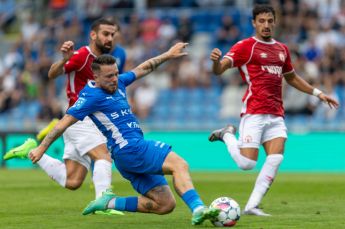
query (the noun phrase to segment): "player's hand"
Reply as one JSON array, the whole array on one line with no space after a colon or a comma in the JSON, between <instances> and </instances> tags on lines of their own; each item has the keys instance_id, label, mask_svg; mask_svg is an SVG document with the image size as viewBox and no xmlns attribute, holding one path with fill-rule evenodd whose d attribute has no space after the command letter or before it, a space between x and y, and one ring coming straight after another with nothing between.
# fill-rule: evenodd
<instances>
[{"instance_id":1,"label":"player's hand","mask_svg":"<svg viewBox=\"0 0 345 229\"><path fill-rule=\"evenodd\" d=\"M63 58L66 62L67 61L70 59L74 52L74 43L71 41L65 41L61 47L60 50L62 52Z\"/></svg>"},{"instance_id":2,"label":"player's hand","mask_svg":"<svg viewBox=\"0 0 345 229\"><path fill-rule=\"evenodd\" d=\"M325 93L321 93L318 97L319 97L319 99L328 104L331 109L333 108L338 109L339 105L339 104L336 100L329 96L324 94Z\"/></svg>"},{"instance_id":3,"label":"player's hand","mask_svg":"<svg viewBox=\"0 0 345 229\"><path fill-rule=\"evenodd\" d=\"M183 49L187 47L188 43L187 43L180 42L176 44L170 48L167 52L168 57L171 58L177 58L179 57L188 55L188 53L187 52L183 52Z\"/></svg>"},{"instance_id":4,"label":"player's hand","mask_svg":"<svg viewBox=\"0 0 345 229\"><path fill-rule=\"evenodd\" d=\"M214 48L211 53L210 55L210 59L214 62L218 62L221 58L222 57L222 53L218 48Z\"/></svg>"},{"instance_id":5,"label":"player's hand","mask_svg":"<svg viewBox=\"0 0 345 229\"><path fill-rule=\"evenodd\" d=\"M29 159L33 162L31 163L35 163L40 160L44 153L44 151L39 147L38 147L34 149L29 153L28 157L29 155Z\"/></svg>"}]
</instances>

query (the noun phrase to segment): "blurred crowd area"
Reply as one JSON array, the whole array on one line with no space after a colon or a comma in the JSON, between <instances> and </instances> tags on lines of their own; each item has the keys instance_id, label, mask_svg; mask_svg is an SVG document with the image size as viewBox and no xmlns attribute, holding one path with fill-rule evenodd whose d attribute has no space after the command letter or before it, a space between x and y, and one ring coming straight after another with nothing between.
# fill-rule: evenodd
<instances>
[{"instance_id":1,"label":"blurred crowd area","mask_svg":"<svg viewBox=\"0 0 345 229\"><path fill-rule=\"evenodd\" d=\"M224 125L229 122L238 122L242 96L246 88L242 81L237 69L229 70L219 77L212 74L209 53L215 47L220 48L224 54L239 40L253 35L251 8L255 3L271 3L276 10L277 15L276 40L286 43L290 49L295 70L311 84L338 99L341 105L338 110L330 110L315 97L304 94L291 87L284 87L283 92L288 128L295 130L345 130L345 0L283 0L279 1L203 0L73 0L0 0L0 123L2 131L25 130L34 130L48 122L53 118L62 116L67 106L65 91L66 77L60 77L54 81L48 80L47 74L51 64L61 58L60 47L65 40L74 40L76 49L88 44L90 25L95 19L102 17L114 17L120 22L121 34L116 42L125 48L127 56L125 70L130 70L145 60L166 51L172 44L178 41L188 42L188 57L168 62L143 80L134 83L128 90L128 97L143 126L149 129L164 130L207 130Z\"/></svg>"}]
</instances>

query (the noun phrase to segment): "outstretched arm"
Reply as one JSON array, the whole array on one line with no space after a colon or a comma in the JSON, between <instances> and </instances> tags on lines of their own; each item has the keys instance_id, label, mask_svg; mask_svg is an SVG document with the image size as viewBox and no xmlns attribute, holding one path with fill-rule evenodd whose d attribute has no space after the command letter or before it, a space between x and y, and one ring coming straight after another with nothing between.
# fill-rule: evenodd
<instances>
[{"instance_id":1,"label":"outstretched arm","mask_svg":"<svg viewBox=\"0 0 345 229\"><path fill-rule=\"evenodd\" d=\"M143 78L141 77L145 76L155 70L160 65L168 60L181 57L187 55L187 53L182 50L189 44L180 42L173 46L166 52L160 55L145 61L134 69L133 70L136 76L136 79Z\"/></svg>"},{"instance_id":2,"label":"outstretched arm","mask_svg":"<svg viewBox=\"0 0 345 229\"><path fill-rule=\"evenodd\" d=\"M71 41L68 41L64 42L60 49L61 53L62 53L63 57L62 59L52 64L52 65L48 73L48 78L50 79L54 79L63 74L63 68L65 63L70 59L74 52L74 43Z\"/></svg>"},{"instance_id":3,"label":"outstretched arm","mask_svg":"<svg viewBox=\"0 0 345 229\"><path fill-rule=\"evenodd\" d=\"M214 48L216 49L213 49L210 55L210 59L211 59L213 63L212 68L213 73L217 75L221 75L227 69L232 67L232 62L231 60L227 58L223 58L221 61L222 53L218 48Z\"/></svg>"},{"instance_id":4,"label":"outstretched arm","mask_svg":"<svg viewBox=\"0 0 345 229\"><path fill-rule=\"evenodd\" d=\"M302 78L294 72L289 73L283 75L288 84L305 93L310 94L316 96L321 100L329 105L330 108L336 108L336 110L339 106L339 104L336 100L320 91L319 89L313 87L307 82Z\"/></svg>"},{"instance_id":5,"label":"outstretched arm","mask_svg":"<svg viewBox=\"0 0 345 229\"><path fill-rule=\"evenodd\" d=\"M48 134L43 140L39 146L31 151L29 154L29 158L31 159L33 163L35 163L40 160L42 156L53 142L60 136L61 136L64 131L70 126L74 124L74 123L78 121L77 119L70 115L66 114L56 125Z\"/></svg>"}]
</instances>

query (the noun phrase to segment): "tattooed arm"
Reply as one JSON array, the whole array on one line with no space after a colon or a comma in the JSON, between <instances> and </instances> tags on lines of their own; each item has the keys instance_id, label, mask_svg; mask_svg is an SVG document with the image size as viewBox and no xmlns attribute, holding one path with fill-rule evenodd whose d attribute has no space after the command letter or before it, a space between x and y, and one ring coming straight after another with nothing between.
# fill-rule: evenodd
<instances>
[{"instance_id":1,"label":"tattooed arm","mask_svg":"<svg viewBox=\"0 0 345 229\"><path fill-rule=\"evenodd\" d=\"M70 126L79 120L70 115L66 114L56 125L53 130L51 130L38 147L34 149L29 153L29 158L33 161L31 162L35 163L40 160L42 156L53 142L60 136L61 136L64 131Z\"/></svg>"},{"instance_id":2,"label":"tattooed arm","mask_svg":"<svg viewBox=\"0 0 345 229\"><path fill-rule=\"evenodd\" d=\"M141 77L145 76L153 71L159 66L166 61L172 59L187 55L187 53L182 50L189 44L180 42L173 46L166 52L158 56L152 58L144 62L132 70L135 74L137 79L141 78Z\"/></svg>"}]
</instances>

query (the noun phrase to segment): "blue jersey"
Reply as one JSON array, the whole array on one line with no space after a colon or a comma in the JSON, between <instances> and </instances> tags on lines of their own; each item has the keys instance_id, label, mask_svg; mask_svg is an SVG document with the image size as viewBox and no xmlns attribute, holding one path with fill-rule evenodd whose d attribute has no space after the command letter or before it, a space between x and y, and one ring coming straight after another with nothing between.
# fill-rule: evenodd
<instances>
[{"instance_id":1,"label":"blue jersey","mask_svg":"<svg viewBox=\"0 0 345 229\"><path fill-rule=\"evenodd\" d=\"M126 54L124 48L119 45L116 45L114 49L111 54L111 55L115 57L117 66L119 71L119 74L122 74L124 70L124 66L126 61Z\"/></svg>"},{"instance_id":2,"label":"blue jersey","mask_svg":"<svg viewBox=\"0 0 345 229\"><path fill-rule=\"evenodd\" d=\"M129 72L119 75L118 84L118 89L112 95L98 87L95 87L95 81L89 81L88 83L80 93L78 99L74 105L68 109L66 113L71 115L79 120L83 120L86 116L90 117L107 139L108 149L113 153L121 151L119 150L130 152L134 150L138 150L138 145L137 143L143 139L143 133L139 126L138 120L132 112L126 97L126 86L130 85L136 78L135 74L132 72Z\"/></svg>"},{"instance_id":3,"label":"blue jersey","mask_svg":"<svg viewBox=\"0 0 345 229\"><path fill-rule=\"evenodd\" d=\"M118 89L111 95L99 87L95 87L95 82L90 80L81 92L78 99L73 106L68 109L67 113L82 121L87 116L89 116L106 137L109 150L112 154L115 164L122 176L130 181L135 190L144 195L149 191L158 186L167 185L167 182L163 175L162 166L167 156L171 151L171 146L159 141L150 141L144 140L143 133L139 126L137 119L132 112L126 97L126 86L130 85L136 78L134 72L129 72L119 75L118 84Z\"/></svg>"}]
</instances>

